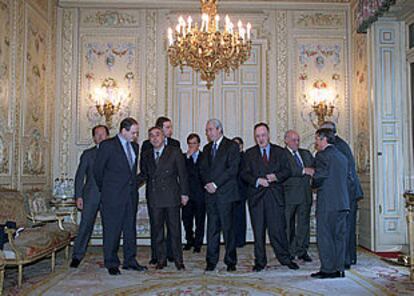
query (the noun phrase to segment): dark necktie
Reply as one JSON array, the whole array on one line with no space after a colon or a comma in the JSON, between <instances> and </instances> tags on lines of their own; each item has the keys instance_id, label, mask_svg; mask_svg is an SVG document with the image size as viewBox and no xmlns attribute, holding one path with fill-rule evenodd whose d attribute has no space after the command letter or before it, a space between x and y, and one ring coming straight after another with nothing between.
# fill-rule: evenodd
<instances>
[{"instance_id":1,"label":"dark necktie","mask_svg":"<svg viewBox=\"0 0 414 296\"><path fill-rule=\"evenodd\" d=\"M264 147L263 151L263 155L262 156L263 162L267 165L269 161L267 155L266 149Z\"/></svg>"},{"instance_id":2,"label":"dark necktie","mask_svg":"<svg viewBox=\"0 0 414 296\"><path fill-rule=\"evenodd\" d=\"M212 153L212 159L214 159L216 155L217 151L217 145L215 142L213 145L211 155Z\"/></svg>"},{"instance_id":3,"label":"dark necktie","mask_svg":"<svg viewBox=\"0 0 414 296\"><path fill-rule=\"evenodd\" d=\"M128 162L131 170L133 167L133 162L132 157L131 146L130 142L129 143L127 140L126 145L127 154Z\"/></svg>"},{"instance_id":4,"label":"dark necktie","mask_svg":"<svg viewBox=\"0 0 414 296\"><path fill-rule=\"evenodd\" d=\"M298 167L301 168L303 168L302 162L301 161L298 155L298 154L297 150L295 153L294 151L294 158Z\"/></svg>"},{"instance_id":5,"label":"dark necktie","mask_svg":"<svg viewBox=\"0 0 414 296\"><path fill-rule=\"evenodd\" d=\"M157 150L155 160L155 164L158 166L160 158L160 152L158 151Z\"/></svg>"}]
</instances>

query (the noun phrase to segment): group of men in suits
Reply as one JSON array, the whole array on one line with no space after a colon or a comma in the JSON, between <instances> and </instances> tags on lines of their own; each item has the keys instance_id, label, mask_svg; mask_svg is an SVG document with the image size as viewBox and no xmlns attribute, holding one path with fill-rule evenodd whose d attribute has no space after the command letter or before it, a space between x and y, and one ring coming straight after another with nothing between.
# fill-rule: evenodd
<instances>
[{"instance_id":1,"label":"group of men in suits","mask_svg":"<svg viewBox=\"0 0 414 296\"><path fill-rule=\"evenodd\" d=\"M120 263L117 253L122 233L124 254L123 268L143 271L147 269L136 261L136 218L139 185L146 184L146 195L151 231L151 263L158 269L164 268L172 260L178 270L185 269L182 251L193 249L195 253L200 252L204 237L205 217L207 213L207 234L206 271L214 271L219 259L220 237L223 232L225 250L224 261L229 272L237 269L237 248L245 245L246 229L245 203L248 203L254 237L254 272L266 269L267 259L265 246L267 233L275 255L281 264L291 269L298 269L295 258L308 262L312 260L308 253L312 186L317 192L317 234L321 263L321 270L311 276L319 278L344 277L344 269L356 263L355 221L357 200L363 195L355 169L355 163L349 147L341 138L335 137L336 127L332 122L326 122L324 128L316 131L315 144L317 151L315 159L308 150L300 148L300 135L291 129L285 133L285 148L271 143L269 125L260 122L253 127L256 145L243 152L243 142L241 138L230 139L224 136L222 123L217 119L210 119L206 124L206 133L209 143L200 150L200 137L193 133L187 137L188 151L182 154L179 141L172 139L172 123L169 118L163 117L158 118L155 126L148 130L148 140L143 142L140 158L137 142L139 126L136 120L129 117L121 122L119 133L115 137L108 139L109 131L104 125L93 128L93 136L96 146L83 152L77 172L75 182L77 203L82 212L82 218L71 265L77 267L84 256L97 211L101 211L103 227L104 263L110 275L120 274L119 267ZM180 210L185 231L186 245L181 246L181 227Z\"/></svg>"}]
</instances>

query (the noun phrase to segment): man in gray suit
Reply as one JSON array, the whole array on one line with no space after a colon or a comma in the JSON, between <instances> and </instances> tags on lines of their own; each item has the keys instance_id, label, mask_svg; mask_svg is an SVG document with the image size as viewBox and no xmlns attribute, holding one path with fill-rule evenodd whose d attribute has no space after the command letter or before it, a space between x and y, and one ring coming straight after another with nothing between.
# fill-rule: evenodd
<instances>
[{"instance_id":1,"label":"man in gray suit","mask_svg":"<svg viewBox=\"0 0 414 296\"><path fill-rule=\"evenodd\" d=\"M284 140L286 145L285 151L292 174L283 184L285 199L285 209L287 237L289 244L289 250L292 257L296 256L306 262L311 262L312 260L307 251L309 246L310 218L310 214L312 202L312 193L310 184L311 176L314 172L313 165L314 159L309 150L299 148L300 144L300 136L295 130L288 130L285 134Z\"/></svg>"},{"instance_id":2,"label":"man in gray suit","mask_svg":"<svg viewBox=\"0 0 414 296\"><path fill-rule=\"evenodd\" d=\"M355 160L350 147L343 139L338 136L335 123L330 121L325 121L321 127L331 129L335 135L335 147L347 158L348 162L348 166L350 173L350 179L348 183L348 187L350 204L350 212L348 216L347 223L347 236L346 251L345 268L348 269L357 262L357 246L356 229L357 217L358 201L363 198L363 192L362 188L356 169Z\"/></svg>"},{"instance_id":3,"label":"man in gray suit","mask_svg":"<svg viewBox=\"0 0 414 296\"><path fill-rule=\"evenodd\" d=\"M75 196L78 209L82 211L81 220L78 235L75 242L72 258L70 266L74 269L78 267L86 252L88 243L92 233L95 221L100 204L100 194L93 175L93 170L97 151L99 147L99 144L109 136L109 130L107 126L101 125L97 125L92 130L93 141L97 145L84 151L81 156L80 161L75 177Z\"/></svg>"},{"instance_id":4,"label":"man in gray suit","mask_svg":"<svg viewBox=\"0 0 414 296\"><path fill-rule=\"evenodd\" d=\"M349 211L348 181L349 177L348 162L345 156L334 146L335 138L334 133L329 129L318 129L315 135L315 146L318 151L315 158L315 172L313 176L313 186L317 191L317 207L316 211L317 225L317 238L320 260L321 264L320 271L312 274L311 277L322 279L344 277L346 242L346 221Z\"/></svg>"}]
</instances>

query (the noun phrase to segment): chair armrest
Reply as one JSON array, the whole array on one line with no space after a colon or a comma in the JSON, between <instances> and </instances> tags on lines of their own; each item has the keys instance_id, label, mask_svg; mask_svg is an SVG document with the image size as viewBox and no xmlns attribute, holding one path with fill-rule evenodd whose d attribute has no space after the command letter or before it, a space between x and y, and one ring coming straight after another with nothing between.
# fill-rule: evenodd
<instances>
[{"instance_id":1,"label":"chair armrest","mask_svg":"<svg viewBox=\"0 0 414 296\"><path fill-rule=\"evenodd\" d=\"M8 238L8 242L12 250L15 254L17 260L20 260L20 254L15 244L14 236L12 235L18 230L14 228L11 228L5 227L5 229L4 229L7 234Z\"/></svg>"},{"instance_id":2,"label":"chair armrest","mask_svg":"<svg viewBox=\"0 0 414 296\"><path fill-rule=\"evenodd\" d=\"M68 215L60 214L61 213L56 213L56 216L58 221L57 221L59 229L63 231L64 230L63 223L65 216L66 216Z\"/></svg>"}]
</instances>

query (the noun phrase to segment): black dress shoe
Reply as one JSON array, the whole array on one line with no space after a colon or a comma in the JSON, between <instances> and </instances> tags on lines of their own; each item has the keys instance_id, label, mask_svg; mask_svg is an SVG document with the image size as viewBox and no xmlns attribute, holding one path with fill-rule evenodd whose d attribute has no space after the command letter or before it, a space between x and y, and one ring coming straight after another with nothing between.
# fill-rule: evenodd
<instances>
[{"instance_id":1,"label":"black dress shoe","mask_svg":"<svg viewBox=\"0 0 414 296\"><path fill-rule=\"evenodd\" d=\"M160 270L161 270L168 265L167 264L166 262L163 263L157 263L157 266L156 264L155 269Z\"/></svg>"},{"instance_id":2,"label":"black dress shoe","mask_svg":"<svg viewBox=\"0 0 414 296\"><path fill-rule=\"evenodd\" d=\"M183 248L184 251L192 250L190 249L194 246L190 244L185 244Z\"/></svg>"},{"instance_id":3,"label":"black dress shoe","mask_svg":"<svg viewBox=\"0 0 414 296\"><path fill-rule=\"evenodd\" d=\"M306 262L312 262L312 258L306 253L303 255L298 257L298 259L300 259Z\"/></svg>"},{"instance_id":4,"label":"black dress shoe","mask_svg":"<svg viewBox=\"0 0 414 296\"><path fill-rule=\"evenodd\" d=\"M109 268L108 269L108 273L111 275L120 275L121 273L119 269L120 268L115 267L111 267Z\"/></svg>"},{"instance_id":5,"label":"black dress shoe","mask_svg":"<svg viewBox=\"0 0 414 296\"><path fill-rule=\"evenodd\" d=\"M201 247L197 246L198 247L194 247L193 252L194 253L200 253L201 251Z\"/></svg>"},{"instance_id":6,"label":"black dress shoe","mask_svg":"<svg viewBox=\"0 0 414 296\"><path fill-rule=\"evenodd\" d=\"M345 276L345 272L343 271L337 271L333 277L336 278L344 278Z\"/></svg>"},{"instance_id":7,"label":"black dress shoe","mask_svg":"<svg viewBox=\"0 0 414 296\"><path fill-rule=\"evenodd\" d=\"M123 269L127 270L131 269L129 270L142 271L146 271L147 269L147 267L145 266L143 266L139 264L135 264L133 265L123 266Z\"/></svg>"},{"instance_id":8,"label":"black dress shoe","mask_svg":"<svg viewBox=\"0 0 414 296\"><path fill-rule=\"evenodd\" d=\"M205 271L214 271L216 267L216 266L215 264L207 263L207 265L205 269Z\"/></svg>"},{"instance_id":9,"label":"black dress shoe","mask_svg":"<svg viewBox=\"0 0 414 296\"><path fill-rule=\"evenodd\" d=\"M172 257L167 257L168 262L174 262L174 258Z\"/></svg>"},{"instance_id":10,"label":"black dress shoe","mask_svg":"<svg viewBox=\"0 0 414 296\"><path fill-rule=\"evenodd\" d=\"M285 264L281 264L285 266L286 266L290 269L295 270L299 269L299 266L293 261L291 261Z\"/></svg>"},{"instance_id":11,"label":"black dress shoe","mask_svg":"<svg viewBox=\"0 0 414 296\"><path fill-rule=\"evenodd\" d=\"M345 264L344 268L347 270L349 270L351 267L351 265L349 264Z\"/></svg>"},{"instance_id":12,"label":"black dress shoe","mask_svg":"<svg viewBox=\"0 0 414 296\"><path fill-rule=\"evenodd\" d=\"M227 265L227 271L230 272L236 271L236 265L232 264L228 264L230 265Z\"/></svg>"},{"instance_id":13,"label":"black dress shoe","mask_svg":"<svg viewBox=\"0 0 414 296\"><path fill-rule=\"evenodd\" d=\"M79 259L73 258L70 264L70 267L73 268L77 268L80 264L81 261Z\"/></svg>"},{"instance_id":14,"label":"black dress shoe","mask_svg":"<svg viewBox=\"0 0 414 296\"><path fill-rule=\"evenodd\" d=\"M321 279L330 279L340 277L340 272L327 273L325 272L319 271L319 272L311 274L311 277Z\"/></svg>"},{"instance_id":15,"label":"black dress shoe","mask_svg":"<svg viewBox=\"0 0 414 296\"><path fill-rule=\"evenodd\" d=\"M265 268L263 267L258 265L254 265L252 269L252 271L257 272L259 272L263 270Z\"/></svg>"},{"instance_id":16,"label":"black dress shoe","mask_svg":"<svg viewBox=\"0 0 414 296\"><path fill-rule=\"evenodd\" d=\"M156 265L158 263L157 259L154 258L150 260L149 263L151 265Z\"/></svg>"},{"instance_id":17,"label":"black dress shoe","mask_svg":"<svg viewBox=\"0 0 414 296\"><path fill-rule=\"evenodd\" d=\"M179 270L180 271L181 270L185 270L185 265L182 263L175 263L175 265L178 271Z\"/></svg>"}]
</instances>

